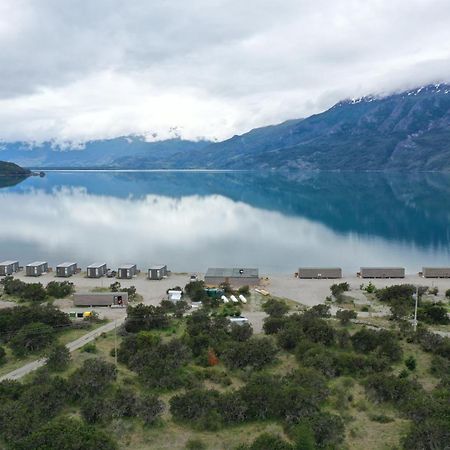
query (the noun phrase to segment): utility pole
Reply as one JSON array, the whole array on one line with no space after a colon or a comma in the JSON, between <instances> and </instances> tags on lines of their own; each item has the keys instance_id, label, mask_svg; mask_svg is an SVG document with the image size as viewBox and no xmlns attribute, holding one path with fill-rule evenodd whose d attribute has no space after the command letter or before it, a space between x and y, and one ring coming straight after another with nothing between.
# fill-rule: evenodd
<instances>
[{"instance_id":1,"label":"utility pole","mask_svg":"<svg viewBox=\"0 0 450 450\"><path fill-rule=\"evenodd\" d=\"M417 323L418 325L417 316L418 303L419 293L419 288L420 287L416 286L415 303L414 315L413 324L414 332L418 331L417 330Z\"/></svg>"},{"instance_id":2,"label":"utility pole","mask_svg":"<svg viewBox=\"0 0 450 450\"><path fill-rule=\"evenodd\" d=\"M114 350L115 363L116 369L117 367L117 321L115 318L114 323L114 344L115 352Z\"/></svg>"}]
</instances>

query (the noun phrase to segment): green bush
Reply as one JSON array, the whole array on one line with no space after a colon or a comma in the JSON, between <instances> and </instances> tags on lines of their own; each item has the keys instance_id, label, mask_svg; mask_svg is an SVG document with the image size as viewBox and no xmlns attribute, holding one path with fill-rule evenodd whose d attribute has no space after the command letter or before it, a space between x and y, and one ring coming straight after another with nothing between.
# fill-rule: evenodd
<instances>
[{"instance_id":1,"label":"green bush","mask_svg":"<svg viewBox=\"0 0 450 450\"><path fill-rule=\"evenodd\" d=\"M97 348L95 342L92 342L85 344L81 349L82 352L89 353L97 353Z\"/></svg>"},{"instance_id":2,"label":"green bush","mask_svg":"<svg viewBox=\"0 0 450 450\"><path fill-rule=\"evenodd\" d=\"M290 308L285 301L276 299L270 298L262 304L262 308L266 314L267 314L271 317L275 317L278 318L282 317L287 314Z\"/></svg>"},{"instance_id":3,"label":"green bush","mask_svg":"<svg viewBox=\"0 0 450 450\"><path fill-rule=\"evenodd\" d=\"M75 289L73 283L66 281L60 282L52 281L47 284L46 290L48 296L55 298L64 298L74 293Z\"/></svg>"},{"instance_id":4,"label":"green bush","mask_svg":"<svg viewBox=\"0 0 450 450\"><path fill-rule=\"evenodd\" d=\"M6 353L5 349L1 346L0 347L0 364L1 366L4 362L5 364L6 358Z\"/></svg>"},{"instance_id":5,"label":"green bush","mask_svg":"<svg viewBox=\"0 0 450 450\"><path fill-rule=\"evenodd\" d=\"M49 369L53 371L63 371L69 366L71 358L70 352L66 346L62 344L57 344L51 348L47 356L47 362L46 364Z\"/></svg>"},{"instance_id":6,"label":"green bush","mask_svg":"<svg viewBox=\"0 0 450 450\"><path fill-rule=\"evenodd\" d=\"M352 319L356 319L357 315L356 311L350 310L339 310L336 312L336 316L340 321L341 325L348 325Z\"/></svg>"},{"instance_id":7,"label":"green bush","mask_svg":"<svg viewBox=\"0 0 450 450\"><path fill-rule=\"evenodd\" d=\"M416 369L417 363L415 358L411 355L405 361L405 366L409 369L407 370L413 371Z\"/></svg>"},{"instance_id":8,"label":"green bush","mask_svg":"<svg viewBox=\"0 0 450 450\"><path fill-rule=\"evenodd\" d=\"M17 356L22 356L26 354L39 351L49 346L54 341L55 333L54 329L50 326L39 322L35 322L24 326L19 331L10 341L9 344L13 352Z\"/></svg>"}]
</instances>

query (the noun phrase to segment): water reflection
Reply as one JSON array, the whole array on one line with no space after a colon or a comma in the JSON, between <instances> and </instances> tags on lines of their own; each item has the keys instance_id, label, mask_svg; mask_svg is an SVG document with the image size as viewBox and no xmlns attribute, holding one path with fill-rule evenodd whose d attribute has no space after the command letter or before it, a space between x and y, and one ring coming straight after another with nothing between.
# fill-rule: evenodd
<instances>
[{"instance_id":1,"label":"water reflection","mask_svg":"<svg viewBox=\"0 0 450 450\"><path fill-rule=\"evenodd\" d=\"M29 179L17 186L0 190L0 259L19 258L25 263L33 259L47 259L53 264L73 258L83 265L103 258L112 267L125 262L135 262L145 267L152 263L165 262L174 270L204 270L209 266L248 265L260 267L264 272L293 272L298 265L338 265L349 271L354 271L361 265L402 265L415 272L423 265L450 264L450 186L448 177L434 174L418 174L407 178L393 174L307 174L291 179L271 174L262 176L246 173L49 173L45 179Z\"/></svg>"}]
</instances>

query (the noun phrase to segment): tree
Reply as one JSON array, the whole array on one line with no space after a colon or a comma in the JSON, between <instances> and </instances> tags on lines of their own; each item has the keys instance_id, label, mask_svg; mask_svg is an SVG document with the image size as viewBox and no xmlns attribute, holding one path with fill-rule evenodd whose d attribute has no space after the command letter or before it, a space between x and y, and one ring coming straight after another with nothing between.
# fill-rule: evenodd
<instances>
[{"instance_id":1,"label":"tree","mask_svg":"<svg viewBox=\"0 0 450 450\"><path fill-rule=\"evenodd\" d=\"M30 449L37 450L116 450L118 447L109 434L72 418L60 417L49 422L33 433L19 444L18 448L22 450Z\"/></svg>"},{"instance_id":2,"label":"tree","mask_svg":"<svg viewBox=\"0 0 450 450\"><path fill-rule=\"evenodd\" d=\"M0 347L0 365L2 365L6 360L6 353L5 349L1 346Z\"/></svg>"},{"instance_id":3,"label":"tree","mask_svg":"<svg viewBox=\"0 0 450 450\"><path fill-rule=\"evenodd\" d=\"M240 287L238 290L238 294L243 295L250 295L250 289L248 285L247 285Z\"/></svg>"},{"instance_id":4,"label":"tree","mask_svg":"<svg viewBox=\"0 0 450 450\"><path fill-rule=\"evenodd\" d=\"M408 434L403 440L403 448L413 450L430 450L443 449L447 448L450 441L450 423L447 417L430 417L426 421L416 422L412 425Z\"/></svg>"},{"instance_id":5,"label":"tree","mask_svg":"<svg viewBox=\"0 0 450 450\"><path fill-rule=\"evenodd\" d=\"M262 307L264 311L267 314L272 317L278 317L278 318L282 317L287 314L290 308L289 307L284 301L271 298L264 303L263 303Z\"/></svg>"},{"instance_id":6,"label":"tree","mask_svg":"<svg viewBox=\"0 0 450 450\"><path fill-rule=\"evenodd\" d=\"M30 301L34 302L39 303L43 302L47 297L47 293L45 289L41 283L26 283L20 295L21 300L26 301Z\"/></svg>"},{"instance_id":7,"label":"tree","mask_svg":"<svg viewBox=\"0 0 450 450\"><path fill-rule=\"evenodd\" d=\"M254 440L252 444L247 446L239 447L239 449L252 450L293 450L293 446L281 438L280 436L268 433L263 433Z\"/></svg>"},{"instance_id":8,"label":"tree","mask_svg":"<svg viewBox=\"0 0 450 450\"><path fill-rule=\"evenodd\" d=\"M281 330L285 323L285 318L283 317L272 317L270 316L263 319L263 329L265 334L269 335L278 333Z\"/></svg>"},{"instance_id":9,"label":"tree","mask_svg":"<svg viewBox=\"0 0 450 450\"><path fill-rule=\"evenodd\" d=\"M252 324L247 323L241 324L232 323L231 325L230 334L231 339L242 342L247 340L250 339L253 334L253 329L251 325Z\"/></svg>"},{"instance_id":10,"label":"tree","mask_svg":"<svg viewBox=\"0 0 450 450\"><path fill-rule=\"evenodd\" d=\"M227 367L234 369L242 369L248 366L253 368L259 370L266 365L274 362L277 351L276 347L271 339L266 337L258 338L254 337L246 341L237 342L225 349L222 355L222 358Z\"/></svg>"},{"instance_id":11,"label":"tree","mask_svg":"<svg viewBox=\"0 0 450 450\"><path fill-rule=\"evenodd\" d=\"M56 298L64 298L74 293L75 291L74 284L68 281L58 282L52 281L47 284L46 289L48 296Z\"/></svg>"},{"instance_id":12,"label":"tree","mask_svg":"<svg viewBox=\"0 0 450 450\"><path fill-rule=\"evenodd\" d=\"M411 354L405 361L405 365L410 371L414 371L415 370L417 365L416 360Z\"/></svg>"},{"instance_id":13,"label":"tree","mask_svg":"<svg viewBox=\"0 0 450 450\"><path fill-rule=\"evenodd\" d=\"M43 323L35 322L37 323L31 323L22 327L16 335L10 340L10 346L14 354L18 356L22 356L29 353L38 351L48 346L53 342L55 333L52 327Z\"/></svg>"},{"instance_id":14,"label":"tree","mask_svg":"<svg viewBox=\"0 0 450 450\"><path fill-rule=\"evenodd\" d=\"M350 288L349 283L345 282L337 284L330 285L330 289L332 294L335 298L337 301L341 301L343 293L349 291Z\"/></svg>"},{"instance_id":15,"label":"tree","mask_svg":"<svg viewBox=\"0 0 450 450\"><path fill-rule=\"evenodd\" d=\"M149 394L144 396L138 403L137 409L138 411L138 416L143 420L144 424L149 425L153 424L159 417L161 415L165 408L164 404L157 396Z\"/></svg>"},{"instance_id":16,"label":"tree","mask_svg":"<svg viewBox=\"0 0 450 450\"><path fill-rule=\"evenodd\" d=\"M449 299L450 299L450 289L447 289L445 293L445 297Z\"/></svg>"},{"instance_id":17,"label":"tree","mask_svg":"<svg viewBox=\"0 0 450 450\"><path fill-rule=\"evenodd\" d=\"M306 423L301 423L293 428L292 434L295 444L294 442L293 450L315 450L316 446L313 432L310 426Z\"/></svg>"},{"instance_id":18,"label":"tree","mask_svg":"<svg viewBox=\"0 0 450 450\"><path fill-rule=\"evenodd\" d=\"M50 370L57 371L63 371L69 366L71 358L69 349L65 345L61 344L57 344L51 348L48 354L47 359L47 366Z\"/></svg>"},{"instance_id":19,"label":"tree","mask_svg":"<svg viewBox=\"0 0 450 450\"><path fill-rule=\"evenodd\" d=\"M342 326L348 325L352 319L356 319L357 315L356 311L350 310L338 310L336 313L336 318L338 318Z\"/></svg>"},{"instance_id":20,"label":"tree","mask_svg":"<svg viewBox=\"0 0 450 450\"><path fill-rule=\"evenodd\" d=\"M84 361L82 366L69 376L69 383L72 391L75 398L87 398L99 395L107 390L110 385L116 378L117 374L116 367L111 363L105 361L99 358L92 358Z\"/></svg>"},{"instance_id":21,"label":"tree","mask_svg":"<svg viewBox=\"0 0 450 450\"><path fill-rule=\"evenodd\" d=\"M418 310L418 320L423 321L427 323L434 324L440 324L445 325L450 323L450 320L448 316L447 309L441 301L436 303L423 303Z\"/></svg>"}]
</instances>

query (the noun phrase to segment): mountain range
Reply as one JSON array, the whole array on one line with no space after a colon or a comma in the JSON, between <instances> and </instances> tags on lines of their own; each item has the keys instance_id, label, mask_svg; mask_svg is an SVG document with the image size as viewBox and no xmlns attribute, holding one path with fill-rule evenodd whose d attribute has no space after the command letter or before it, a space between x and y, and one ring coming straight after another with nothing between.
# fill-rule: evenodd
<instances>
[{"instance_id":1,"label":"mountain range","mask_svg":"<svg viewBox=\"0 0 450 450\"><path fill-rule=\"evenodd\" d=\"M245 169L266 170L278 169L307 170L351 170L450 171L450 85L436 84L382 97L371 96L341 101L326 111L303 119L291 120L275 125L259 128L221 142L200 141L196 142L179 139L153 142L147 142L142 137L132 136L86 142L82 148L61 148L50 141L37 146L22 142L0 144L0 159L14 161L24 166L38 168L63 167L88 167L148 169L222 169L239 170Z\"/></svg>"}]
</instances>

